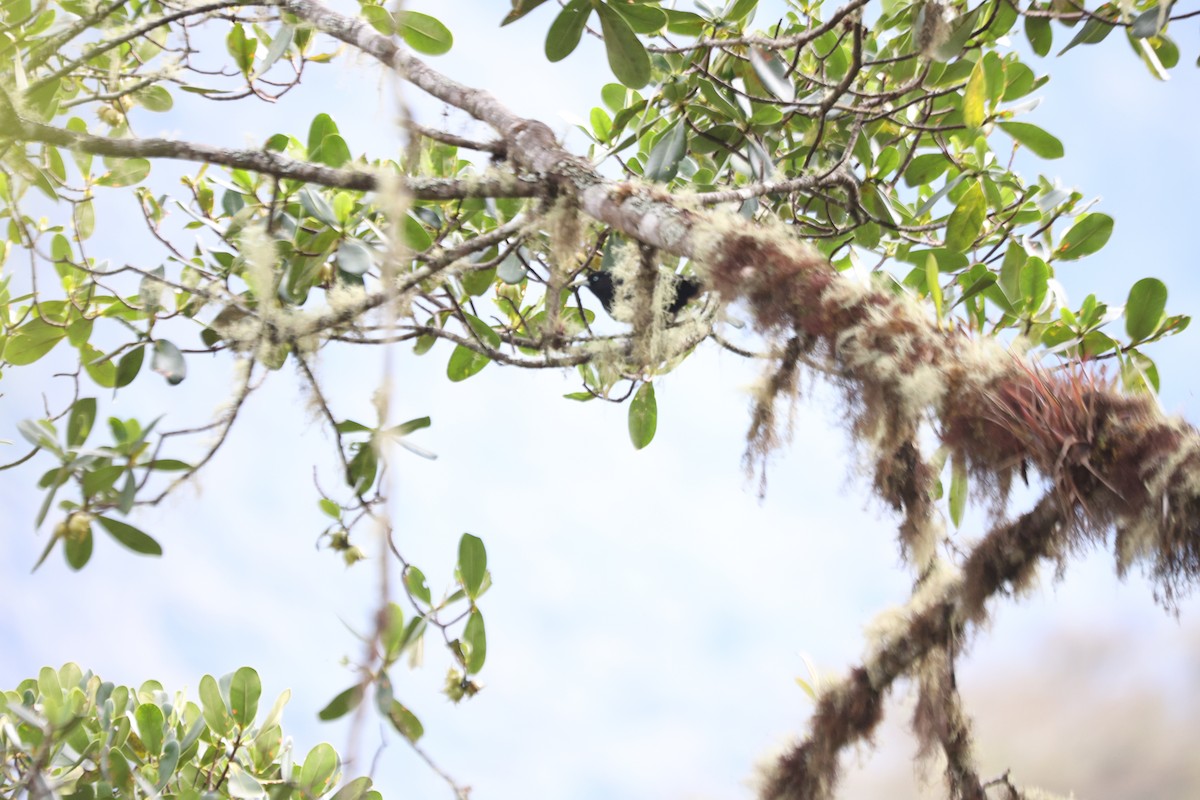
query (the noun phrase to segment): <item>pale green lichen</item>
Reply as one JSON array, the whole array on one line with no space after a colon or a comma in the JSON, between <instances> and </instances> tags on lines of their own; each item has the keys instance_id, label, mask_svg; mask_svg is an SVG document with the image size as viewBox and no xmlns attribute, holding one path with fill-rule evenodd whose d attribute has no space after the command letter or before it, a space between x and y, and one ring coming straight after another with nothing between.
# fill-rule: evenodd
<instances>
[{"instance_id":1,"label":"pale green lichen","mask_svg":"<svg viewBox=\"0 0 1200 800\"><path fill-rule=\"evenodd\" d=\"M638 247L630 243L624 243L614 248L614 259L611 273L613 285L613 294L611 316L621 322L632 323L637 312L638 299L636 290L638 278L641 267L641 259Z\"/></svg>"},{"instance_id":2,"label":"pale green lichen","mask_svg":"<svg viewBox=\"0 0 1200 800\"><path fill-rule=\"evenodd\" d=\"M253 224L245 227L239 235L238 246L244 265L243 277L257 301L258 315L264 320L271 318L279 307L276 285L276 275L278 263L278 255L274 239L262 224Z\"/></svg>"}]
</instances>

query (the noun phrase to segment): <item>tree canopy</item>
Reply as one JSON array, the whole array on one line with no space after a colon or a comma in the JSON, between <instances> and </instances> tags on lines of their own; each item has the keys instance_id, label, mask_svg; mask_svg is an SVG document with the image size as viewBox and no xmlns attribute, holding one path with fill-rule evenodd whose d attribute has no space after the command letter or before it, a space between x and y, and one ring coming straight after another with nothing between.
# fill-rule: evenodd
<instances>
[{"instance_id":1,"label":"tree canopy","mask_svg":"<svg viewBox=\"0 0 1200 800\"><path fill-rule=\"evenodd\" d=\"M871 736L893 684L911 678L920 694L914 728L926 753L939 753L952 797L1024 796L1022 788L976 774L968 719L952 677L961 642L988 619L992 598L1026 586L1042 562L1063 562L1089 543L1111 543L1119 572L1143 567L1169 607L1200 572L1200 438L1189 423L1162 414L1152 344L1187 328L1160 278L1134 276L1124 297L1067 300L1055 272L1104 248L1115 222L1084 194L1024 173L1064 154L1064 143L1028 119L1044 77L1024 60L1124 36L1152 79L1165 79L1181 57L1168 31L1189 13L1147 0L1125 4L881 2L680 4L571 0L532 14L545 0L515 0L501 24L543 25L547 60L567 60L585 36L601 38L613 76L581 129L587 148L569 151L544 121L518 116L497 96L444 75L431 59L452 49L454 20L368 2L338 10L310 0L191 3L12 0L0 12L0 261L0 361L4 383L47 363L66 375L47 395L45 415L19 423L8 480L27 480L45 499L31 525L50 529L42 561L58 551L76 571L111 540L141 555L161 555L170 531L143 532L137 516L195 480L232 436L246 401L277 370L295 370L331 443L337 469L302 487L328 520L320 541L353 566L379 537L381 597L352 686L335 695L320 716L337 719L371 697L380 716L417 749L423 724L394 694L391 673L430 638L446 650L446 696L458 703L478 693L488 647L484 617L491 578L484 538L463 534L449 580L428 578L394 541L388 482L412 457L433 458L420 439L432 416L395 419L387 365L369 393L374 416L349 415L334 402L318 367L325 354L367 345L439 360L456 383L495 366L572 371L578 382L568 401L626 403L632 448L651 446L659 420L655 381L707 346L763 364L751 407L744 463L764 489L805 374L836 386L875 495L896 513L899 549L913 574L913 599L845 679L820 690L806 737L765 772L760 792L766 800L833 796L842 750ZM67 664L2 695L0 786L32 796L365 797L369 778L337 784L338 756L323 746L293 761L273 712L258 720L259 677L252 668L201 681L198 699L176 698L154 682L126 689ZM239 104L280 101L330 61L374 59L396 85L421 91L446 107L442 120L426 119L400 98L399 156L355 152L353 133L318 111L307 126L240 149L212 143L214 126L234 124ZM159 419L121 418L113 401L158 379L185 392L191 364L215 356L230 365L231 397L213 418L165 429ZM133 197L159 252L116 264L89 245L113 192ZM141 135L185 93L208 102L213 117L171 139ZM975 540L959 531L970 497L990 502L992 527ZM1027 511L1008 500L1014 481L1033 486L1038 498Z\"/></svg>"}]
</instances>

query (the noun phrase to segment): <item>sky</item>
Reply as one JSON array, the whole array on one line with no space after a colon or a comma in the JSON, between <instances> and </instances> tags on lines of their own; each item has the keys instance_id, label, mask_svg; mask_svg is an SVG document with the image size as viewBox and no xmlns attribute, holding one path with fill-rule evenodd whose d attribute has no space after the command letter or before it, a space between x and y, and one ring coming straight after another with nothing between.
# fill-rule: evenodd
<instances>
[{"instance_id":1,"label":"sky","mask_svg":"<svg viewBox=\"0 0 1200 800\"><path fill-rule=\"evenodd\" d=\"M460 385L444 378L448 347L420 356L397 352L391 386L396 421L429 414L434 424L413 439L440 456L432 462L397 453L392 513L400 546L437 589L450 583L457 540L465 530L484 538L495 584L481 602L490 641L482 694L456 708L438 694L448 662L430 641L423 669L394 671L397 696L423 719L426 751L479 798L747 798L755 762L803 729L812 703L794 682L811 660L819 674L834 678L862 657L864 626L907 595L908 578L894 548L894 519L870 499L829 389L812 380L798 406L793 440L772 465L765 500L740 467L754 365L708 348L657 382L659 434L643 452L628 444L624 406L563 400L579 387L572 373L528 373L492 366ZM234 435L194 485L134 521L165 545L162 559L142 559L101 539L86 570L72 574L57 552L36 574L28 573L50 531L33 532L42 462L0 474L5 554L0 577L0 686L10 687L43 665L74 661L109 680L135 685L150 677L194 695L201 676L253 665L269 695L293 690L284 721L300 752L328 740L363 771L383 742L375 776L386 797L440 797L449 792L394 733L380 735L378 722L321 724L315 712L355 679L347 667L378 591L372 565L345 569L336 555L315 547L323 525L311 481L334 482L330 445L292 370L284 368L252 398ZM959 673L968 708L976 714L981 771L1089 799L1200 795L1200 770L1191 754L1200 699L1200 602L1185 600L1176 619L1153 604L1152 588L1136 574L1118 581L1107 552L1086 553L1024 597L1000 605L989 629L977 635ZM1200 310L1193 232L1200 167L1196 25L1177 32L1184 62L1164 85L1154 81L1119 38L1032 64L1053 76L1030 119L1064 140L1066 157L1027 165L1096 197L1118 223L1107 248L1058 272L1074 302L1091 290L1118 304L1136 279L1153 274L1170 287L1169 312ZM508 4L478 0L413 0L406 7L436 14L455 32L455 47L432 63L458 81L489 90L516 112L544 120L579 151L568 117L585 117L610 78L599 43L587 40L565 63L548 66L540 48L553 3L504 30L496 27ZM180 99L170 116L146 120L143 133L199 134L221 145L256 144L280 129L301 136L318 110L334 116L354 153L398 151L392 88L371 64L354 57L307 75L303 94L274 106L242 106L235 124L212 125L212 106ZM188 380L173 388L148 372L112 403L112 414L168 415L163 425L181 426L211 414L230 391L229 362L191 358ZM912 699L897 691L876 747L850 753L843 797L917 797L905 721ZM383 354L330 348L317 366L343 416L369 420L370 396L382 375ZM1154 347L1163 377L1162 406L1197 423L1196 330ZM55 389L52 364L8 371L0 385L0 439L16 439L15 422L41 413L41 392ZM131 209L118 191L107 193L94 246L113 259L151 265L160 255L128 221ZM442 109L404 90L423 122L437 124ZM966 540L982 533L984 520L975 512L959 534Z\"/></svg>"}]
</instances>

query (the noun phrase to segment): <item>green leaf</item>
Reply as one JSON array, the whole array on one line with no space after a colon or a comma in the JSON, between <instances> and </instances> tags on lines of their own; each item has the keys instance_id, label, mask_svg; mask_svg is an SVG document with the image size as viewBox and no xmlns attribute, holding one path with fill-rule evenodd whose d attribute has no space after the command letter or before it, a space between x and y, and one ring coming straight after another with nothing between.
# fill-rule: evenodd
<instances>
[{"instance_id":1,"label":"green leaf","mask_svg":"<svg viewBox=\"0 0 1200 800\"><path fill-rule=\"evenodd\" d=\"M1064 148L1060 140L1039 127L1028 123L1014 122L1002 122L998 125L1015 140L1026 147L1041 158L1054 159L1061 158L1064 154Z\"/></svg>"},{"instance_id":2,"label":"green leaf","mask_svg":"<svg viewBox=\"0 0 1200 800\"><path fill-rule=\"evenodd\" d=\"M229 704L230 712L236 723L243 728L247 728L251 726L257 713L258 704L261 694L261 681L259 675L253 668L243 666L234 673L229 690Z\"/></svg>"},{"instance_id":3,"label":"green leaf","mask_svg":"<svg viewBox=\"0 0 1200 800\"><path fill-rule=\"evenodd\" d=\"M929 185L938 177L947 170L950 165L949 159L943 153L928 153L914 157L904 172L904 182L911 187Z\"/></svg>"},{"instance_id":4,"label":"green leaf","mask_svg":"<svg viewBox=\"0 0 1200 800\"><path fill-rule=\"evenodd\" d=\"M465 665L466 673L471 674L477 674L482 668L486 659L486 633L482 614L476 609L472 609L464 629L463 640L469 647Z\"/></svg>"},{"instance_id":5,"label":"green leaf","mask_svg":"<svg viewBox=\"0 0 1200 800\"><path fill-rule=\"evenodd\" d=\"M757 8L758 0L733 0L729 7L728 11L722 15L724 19L736 22L750 15Z\"/></svg>"},{"instance_id":6,"label":"green leaf","mask_svg":"<svg viewBox=\"0 0 1200 800\"><path fill-rule=\"evenodd\" d=\"M403 220L403 240L408 247L415 252L423 252L433 245L433 238L411 211Z\"/></svg>"},{"instance_id":7,"label":"green leaf","mask_svg":"<svg viewBox=\"0 0 1200 800\"><path fill-rule=\"evenodd\" d=\"M560 61L570 55L577 47L592 11L590 0L571 0L559 13L549 28L545 42L545 56L552 62Z\"/></svg>"},{"instance_id":8,"label":"green leaf","mask_svg":"<svg viewBox=\"0 0 1200 800\"><path fill-rule=\"evenodd\" d=\"M4 360L15 366L22 366L34 363L48 353L60 341L68 335L65 326L54 326L37 317L25 323L8 339L4 352Z\"/></svg>"},{"instance_id":9,"label":"green leaf","mask_svg":"<svg viewBox=\"0 0 1200 800\"><path fill-rule=\"evenodd\" d=\"M429 351L436 343L438 337L428 334L423 334L415 341L413 350L416 355L422 355Z\"/></svg>"},{"instance_id":10,"label":"green leaf","mask_svg":"<svg viewBox=\"0 0 1200 800\"><path fill-rule=\"evenodd\" d=\"M306 214L333 228L339 228L338 223L333 210L323 196L309 187L305 187L298 194L299 201ZM312 147L312 134L310 130L310 158ZM315 146L319 148L319 143Z\"/></svg>"},{"instance_id":11,"label":"green leaf","mask_svg":"<svg viewBox=\"0 0 1200 800\"><path fill-rule=\"evenodd\" d=\"M310 750L301 768L298 782L307 795L318 796L324 793L329 787L332 779L338 767L338 756L333 747L327 743L320 743Z\"/></svg>"},{"instance_id":12,"label":"green leaf","mask_svg":"<svg viewBox=\"0 0 1200 800\"><path fill-rule=\"evenodd\" d=\"M389 715L389 719L395 728L410 741L415 743L422 737L424 732L423 727L418 718L408 709L399 702L394 700Z\"/></svg>"},{"instance_id":13,"label":"green leaf","mask_svg":"<svg viewBox=\"0 0 1200 800\"><path fill-rule=\"evenodd\" d=\"M404 570L404 579L405 585L409 593L414 597L420 600L427 605L431 604L431 592L426 583L425 577L420 569L411 565Z\"/></svg>"},{"instance_id":14,"label":"green leaf","mask_svg":"<svg viewBox=\"0 0 1200 800\"><path fill-rule=\"evenodd\" d=\"M267 796L262 783L236 762L230 762L228 768L227 789L229 796L235 800L258 800Z\"/></svg>"},{"instance_id":15,"label":"green leaf","mask_svg":"<svg viewBox=\"0 0 1200 800\"><path fill-rule=\"evenodd\" d=\"M323 721L330 721L340 718L354 709L360 704L364 694L362 685L357 684L336 695L317 715Z\"/></svg>"},{"instance_id":16,"label":"green leaf","mask_svg":"<svg viewBox=\"0 0 1200 800\"><path fill-rule=\"evenodd\" d=\"M71 447L79 447L86 441L94 424L97 408L96 399L91 397L78 399L72 406L67 428L67 444Z\"/></svg>"},{"instance_id":17,"label":"green leaf","mask_svg":"<svg viewBox=\"0 0 1200 800\"><path fill-rule=\"evenodd\" d=\"M501 22L501 26L507 25L526 15L546 1L547 0L512 0L512 10L505 16Z\"/></svg>"},{"instance_id":18,"label":"green leaf","mask_svg":"<svg viewBox=\"0 0 1200 800\"><path fill-rule=\"evenodd\" d=\"M987 206L981 183L976 180L966 191L949 217L945 237L945 248L953 252L967 252L981 233L986 216Z\"/></svg>"},{"instance_id":19,"label":"green leaf","mask_svg":"<svg viewBox=\"0 0 1200 800\"><path fill-rule=\"evenodd\" d=\"M352 159L349 147L339 133L337 125L328 114L322 113L316 115L310 125L307 143L307 155L310 160L336 168L340 167ZM336 225L336 217L325 203L323 207L315 207L311 210L305 205L306 211L330 225ZM302 192L300 199L303 206L306 198Z\"/></svg>"},{"instance_id":20,"label":"green leaf","mask_svg":"<svg viewBox=\"0 0 1200 800\"><path fill-rule=\"evenodd\" d=\"M66 537L64 548L64 554L71 570L80 571L90 559L93 551L93 535L89 525L88 530L81 536L71 534Z\"/></svg>"},{"instance_id":21,"label":"green leaf","mask_svg":"<svg viewBox=\"0 0 1200 800\"><path fill-rule=\"evenodd\" d=\"M164 717L162 709L152 703L142 703L136 708L134 715L138 730L138 736L151 757L157 758L162 753Z\"/></svg>"},{"instance_id":22,"label":"green leaf","mask_svg":"<svg viewBox=\"0 0 1200 800\"><path fill-rule=\"evenodd\" d=\"M1129 29L1129 38L1146 38L1156 35L1163 30L1167 15L1174 0L1168 0L1166 5L1155 4L1135 17Z\"/></svg>"},{"instance_id":23,"label":"green leaf","mask_svg":"<svg viewBox=\"0 0 1200 800\"><path fill-rule=\"evenodd\" d=\"M140 345L120 358L116 369L115 388L121 388L130 384L136 377L140 370L144 359L145 347Z\"/></svg>"},{"instance_id":24,"label":"green leaf","mask_svg":"<svg viewBox=\"0 0 1200 800\"><path fill-rule=\"evenodd\" d=\"M362 445L348 464L347 477L347 482L356 494L363 495L374 485L378 470L378 455L374 446L370 441Z\"/></svg>"},{"instance_id":25,"label":"green leaf","mask_svg":"<svg viewBox=\"0 0 1200 800\"><path fill-rule=\"evenodd\" d=\"M1026 312L1031 316L1035 314L1040 310L1048 291L1048 284L1050 273L1048 264L1042 259L1038 257L1029 257L1020 272L1019 282L1021 293L1024 299Z\"/></svg>"},{"instance_id":26,"label":"green leaf","mask_svg":"<svg viewBox=\"0 0 1200 800\"><path fill-rule=\"evenodd\" d=\"M482 269L472 269L464 272L461 277L462 285L467 294L473 297L483 296L494 284L497 270L494 266Z\"/></svg>"},{"instance_id":27,"label":"green leaf","mask_svg":"<svg viewBox=\"0 0 1200 800\"><path fill-rule=\"evenodd\" d=\"M1067 232L1055 252L1056 257L1065 260L1074 260L1096 252L1106 244L1112 233L1114 222L1110 216L1102 213L1092 213L1081 216Z\"/></svg>"},{"instance_id":28,"label":"green leaf","mask_svg":"<svg viewBox=\"0 0 1200 800\"><path fill-rule=\"evenodd\" d=\"M110 491L119 477L125 472L125 467L118 465L112 465L85 472L82 478L82 489L85 497L92 497Z\"/></svg>"},{"instance_id":29,"label":"green leaf","mask_svg":"<svg viewBox=\"0 0 1200 800\"><path fill-rule=\"evenodd\" d=\"M1000 100L1006 88L1006 70L1003 60L993 51L988 51L981 56L979 62L983 66L986 99L988 103L994 104Z\"/></svg>"},{"instance_id":30,"label":"green leaf","mask_svg":"<svg viewBox=\"0 0 1200 800\"><path fill-rule=\"evenodd\" d=\"M368 795L371 794L372 779L366 776L362 776L347 783L343 786L334 794L330 800L368 800Z\"/></svg>"},{"instance_id":31,"label":"green leaf","mask_svg":"<svg viewBox=\"0 0 1200 800\"><path fill-rule=\"evenodd\" d=\"M956 303L961 303L977 294L986 290L997 283L997 277L995 273L985 271L979 277L975 278L968 283Z\"/></svg>"},{"instance_id":32,"label":"green leaf","mask_svg":"<svg viewBox=\"0 0 1200 800\"><path fill-rule=\"evenodd\" d=\"M173 107L173 99L171 95L164 87L157 85L152 85L139 90L135 95L136 100L147 110L155 112L167 112Z\"/></svg>"},{"instance_id":33,"label":"green leaf","mask_svg":"<svg viewBox=\"0 0 1200 800\"><path fill-rule=\"evenodd\" d=\"M158 763L158 781L155 786L156 790L161 792L173 776L178 765L182 749L180 742L176 740L169 740L164 743L161 756Z\"/></svg>"},{"instance_id":34,"label":"green leaf","mask_svg":"<svg viewBox=\"0 0 1200 800\"><path fill-rule=\"evenodd\" d=\"M376 31L386 36L390 36L396 33L396 22L391 13L381 5L373 5L364 3L360 7L361 13Z\"/></svg>"},{"instance_id":35,"label":"green leaf","mask_svg":"<svg viewBox=\"0 0 1200 800\"><path fill-rule=\"evenodd\" d=\"M955 452L952 458L952 473L949 494L949 509L952 522L956 529L960 527L965 509L968 495L968 475L965 457L961 453Z\"/></svg>"},{"instance_id":36,"label":"green leaf","mask_svg":"<svg viewBox=\"0 0 1200 800\"><path fill-rule=\"evenodd\" d=\"M28 419L17 422L17 430L28 442L36 447L43 448L56 453L62 452L57 442L57 430L49 420L41 419Z\"/></svg>"},{"instance_id":37,"label":"green leaf","mask_svg":"<svg viewBox=\"0 0 1200 800\"><path fill-rule=\"evenodd\" d=\"M45 701L56 702L61 702L63 690L58 673L52 667L44 666L39 671L37 682L37 687L42 696Z\"/></svg>"},{"instance_id":38,"label":"green leaf","mask_svg":"<svg viewBox=\"0 0 1200 800\"><path fill-rule=\"evenodd\" d=\"M105 163L109 170L96 181L100 185L114 187L122 187L134 185L141 182L151 171L151 162L142 158L105 158Z\"/></svg>"},{"instance_id":39,"label":"green leaf","mask_svg":"<svg viewBox=\"0 0 1200 800\"><path fill-rule=\"evenodd\" d=\"M116 541L131 550L140 554L158 556L162 555L162 549L158 542L140 530L124 522L103 516L98 516L97 520Z\"/></svg>"},{"instance_id":40,"label":"green leaf","mask_svg":"<svg viewBox=\"0 0 1200 800\"><path fill-rule=\"evenodd\" d=\"M94 204L92 198L88 197L76 204L75 212L75 226L78 237L82 240L88 240L94 232L95 228L95 213Z\"/></svg>"},{"instance_id":41,"label":"green leaf","mask_svg":"<svg viewBox=\"0 0 1200 800\"><path fill-rule=\"evenodd\" d=\"M235 23L226 38L226 48L241 72L245 75L249 74L257 47L257 39L247 36L243 25Z\"/></svg>"},{"instance_id":42,"label":"green leaf","mask_svg":"<svg viewBox=\"0 0 1200 800\"><path fill-rule=\"evenodd\" d=\"M394 16L398 33L413 50L428 55L442 55L451 49L453 42L453 35L445 25L430 15L413 11L396 11Z\"/></svg>"},{"instance_id":43,"label":"green leaf","mask_svg":"<svg viewBox=\"0 0 1200 800\"><path fill-rule=\"evenodd\" d=\"M1156 278L1143 278L1135 283L1129 293L1125 308L1126 330L1133 343L1143 340L1157 332L1163 320L1168 293L1166 285Z\"/></svg>"},{"instance_id":44,"label":"green leaf","mask_svg":"<svg viewBox=\"0 0 1200 800\"><path fill-rule=\"evenodd\" d=\"M505 257L498 266L496 271L496 275L500 280L509 285L515 285L521 283L526 277L527 273L527 269L514 250Z\"/></svg>"},{"instance_id":45,"label":"green leaf","mask_svg":"<svg viewBox=\"0 0 1200 800\"><path fill-rule=\"evenodd\" d=\"M1011 62L1006 65L1004 71L1005 87L1000 99L1005 102L1014 100L1025 96L1034 90L1037 84L1037 79L1033 71L1027 66L1019 62Z\"/></svg>"},{"instance_id":46,"label":"green leaf","mask_svg":"<svg viewBox=\"0 0 1200 800\"><path fill-rule=\"evenodd\" d=\"M669 32L684 36L697 37L702 36L706 23L705 19L696 13L668 8L664 10L668 17L667 27Z\"/></svg>"},{"instance_id":47,"label":"green leaf","mask_svg":"<svg viewBox=\"0 0 1200 800\"><path fill-rule=\"evenodd\" d=\"M666 26L668 17L665 11L654 5L626 3L612 3L611 7L619 13L636 33L643 34L653 34L658 32Z\"/></svg>"},{"instance_id":48,"label":"green leaf","mask_svg":"<svg viewBox=\"0 0 1200 800\"><path fill-rule=\"evenodd\" d=\"M452 353L447 366L447 376L451 381L458 382L466 379L476 374L490 363L490 358L462 345L457 345Z\"/></svg>"},{"instance_id":49,"label":"green leaf","mask_svg":"<svg viewBox=\"0 0 1200 800\"><path fill-rule=\"evenodd\" d=\"M217 682L212 676L206 674L201 680L199 686L199 692L204 720L210 729L219 736L224 736L231 730L233 723Z\"/></svg>"},{"instance_id":50,"label":"green leaf","mask_svg":"<svg viewBox=\"0 0 1200 800\"><path fill-rule=\"evenodd\" d=\"M687 126L685 120L679 120L672 128L660 137L648 156L644 170L644 178L653 181L669 182L676 176L679 165L686 152L687 138Z\"/></svg>"},{"instance_id":51,"label":"green leaf","mask_svg":"<svg viewBox=\"0 0 1200 800\"><path fill-rule=\"evenodd\" d=\"M597 6L610 67L617 78L628 87L637 89L646 85L650 81L651 69L649 57L643 45L623 17L606 4Z\"/></svg>"},{"instance_id":52,"label":"green leaf","mask_svg":"<svg viewBox=\"0 0 1200 800\"><path fill-rule=\"evenodd\" d=\"M1077 34L1058 54L1060 56L1080 44L1094 44L1104 40L1113 30L1113 24L1105 21L1098 17L1091 16Z\"/></svg>"},{"instance_id":53,"label":"green leaf","mask_svg":"<svg viewBox=\"0 0 1200 800\"><path fill-rule=\"evenodd\" d=\"M964 92L962 103L962 111L964 124L969 128L974 129L981 127L985 119L985 100L987 92L984 59L980 58L976 63L967 82Z\"/></svg>"},{"instance_id":54,"label":"green leaf","mask_svg":"<svg viewBox=\"0 0 1200 800\"><path fill-rule=\"evenodd\" d=\"M430 427L431 423L431 418L427 416L413 419L395 426L386 431L393 436L406 436L416 431Z\"/></svg>"},{"instance_id":55,"label":"green leaf","mask_svg":"<svg viewBox=\"0 0 1200 800\"><path fill-rule=\"evenodd\" d=\"M275 34L263 59L254 71L253 76L257 77L268 71L286 52L293 42L295 33L295 27L284 23ZM385 32L390 35L392 31Z\"/></svg>"},{"instance_id":56,"label":"green leaf","mask_svg":"<svg viewBox=\"0 0 1200 800\"><path fill-rule=\"evenodd\" d=\"M487 345L493 348L500 348L501 340L499 334L485 322L472 314L463 314L468 325L477 338Z\"/></svg>"},{"instance_id":57,"label":"green leaf","mask_svg":"<svg viewBox=\"0 0 1200 800\"><path fill-rule=\"evenodd\" d=\"M485 578L487 561L486 550L481 539L469 533L464 533L459 542L458 565L459 575L464 589L469 597L473 600L477 597Z\"/></svg>"},{"instance_id":58,"label":"green leaf","mask_svg":"<svg viewBox=\"0 0 1200 800\"><path fill-rule=\"evenodd\" d=\"M1020 273L1028 258L1026 250L1019 244L1011 242L1007 250L1000 269L999 282L1000 287L1008 300L1014 303L1022 297L1020 282Z\"/></svg>"},{"instance_id":59,"label":"green leaf","mask_svg":"<svg viewBox=\"0 0 1200 800\"><path fill-rule=\"evenodd\" d=\"M151 363L151 369L165 378L168 384L174 386L182 382L186 376L186 365L183 355L176 345L165 339L160 339L154 343L154 353Z\"/></svg>"},{"instance_id":60,"label":"green leaf","mask_svg":"<svg viewBox=\"0 0 1200 800\"><path fill-rule=\"evenodd\" d=\"M1122 361L1122 381L1125 388L1130 391L1145 391L1148 389L1158 393L1160 386L1158 369L1153 360L1134 348L1128 348L1125 353L1125 357Z\"/></svg>"},{"instance_id":61,"label":"green leaf","mask_svg":"<svg viewBox=\"0 0 1200 800\"><path fill-rule=\"evenodd\" d=\"M641 385L630 404L628 415L628 424L630 436L634 447L640 450L646 446L652 441L656 431L657 419L657 410L654 387L652 383L646 382Z\"/></svg>"},{"instance_id":62,"label":"green leaf","mask_svg":"<svg viewBox=\"0 0 1200 800\"><path fill-rule=\"evenodd\" d=\"M342 241L338 247L336 258L338 268L347 273L354 275L362 275L368 272L374 264L374 251L361 241L354 239L348 239Z\"/></svg>"},{"instance_id":63,"label":"green leaf","mask_svg":"<svg viewBox=\"0 0 1200 800\"><path fill-rule=\"evenodd\" d=\"M1039 56L1044 57L1050 51L1053 36L1049 20L1041 17L1026 16L1024 21L1025 31L1032 50Z\"/></svg>"},{"instance_id":64,"label":"green leaf","mask_svg":"<svg viewBox=\"0 0 1200 800\"><path fill-rule=\"evenodd\" d=\"M352 160L352 155L347 144L341 136L336 134L326 137L323 141L318 155L315 160L334 168L339 168L348 162Z\"/></svg>"},{"instance_id":65,"label":"green leaf","mask_svg":"<svg viewBox=\"0 0 1200 800\"><path fill-rule=\"evenodd\" d=\"M99 385L105 388L115 388L117 378L117 366L103 353L90 344L85 343L80 348L80 362L89 376Z\"/></svg>"},{"instance_id":66,"label":"green leaf","mask_svg":"<svg viewBox=\"0 0 1200 800\"><path fill-rule=\"evenodd\" d=\"M394 602L390 602L387 607L386 614L386 622L382 625L380 638L386 658L390 663L398 655L405 640L404 634L406 630L403 609Z\"/></svg>"}]
</instances>

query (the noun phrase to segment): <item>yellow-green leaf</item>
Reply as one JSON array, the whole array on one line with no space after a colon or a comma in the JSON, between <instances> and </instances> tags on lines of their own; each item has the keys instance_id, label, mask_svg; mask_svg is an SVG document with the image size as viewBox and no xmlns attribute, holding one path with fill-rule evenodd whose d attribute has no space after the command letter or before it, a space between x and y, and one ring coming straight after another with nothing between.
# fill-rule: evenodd
<instances>
[{"instance_id":1,"label":"yellow-green leaf","mask_svg":"<svg viewBox=\"0 0 1200 800\"><path fill-rule=\"evenodd\" d=\"M965 252L971 247L980 234L986 217L986 202L980 181L974 181L959 201L948 221L945 239L945 246L948 251L961 253Z\"/></svg>"},{"instance_id":2,"label":"yellow-green leaf","mask_svg":"<svg viewBox=\"0 0 1200 800\"><path fill-rule=\"evenodd\" d=\"M966 126L973 129L981 127L985 118L986 76L982 57L974 66L965 88L962 104L963 121Z\"/></svg>"},{"instance_id":3,"label":"yellow-green leaf","mask_svg":"<svg viewBox=\"0 0 1200 800\"><path fill-rule=\"evenodd\" d=\"M449 51L453 43L453 35L445 25L432 16L414 11L396 11L394 15L397 31L408 45L415 51L428 55L440 55Z\"/></svg>"},{"instance_id":4,"label":"yellow-green leaf","mask_svg":"<svg viewBox=\"0 0 1200 800\"><path fill-rule=\"evenodd\" d=\"M656 432L657 420L657 410L654 386L648 382L641 385L630 404L628 415L628 426L631 439L636 449L642 449L652 441Z\"/></svg>"}]
</instances>

